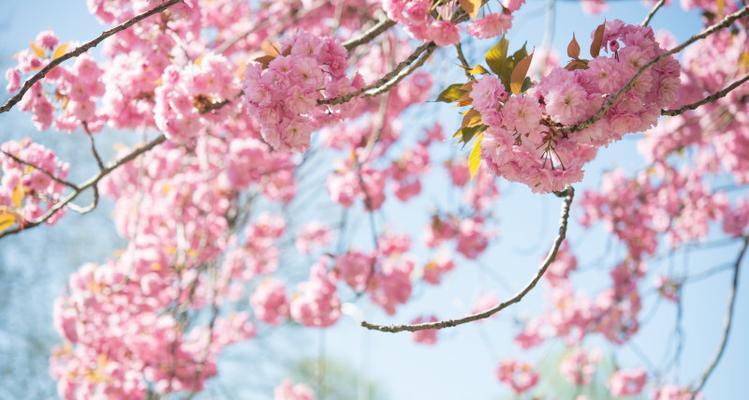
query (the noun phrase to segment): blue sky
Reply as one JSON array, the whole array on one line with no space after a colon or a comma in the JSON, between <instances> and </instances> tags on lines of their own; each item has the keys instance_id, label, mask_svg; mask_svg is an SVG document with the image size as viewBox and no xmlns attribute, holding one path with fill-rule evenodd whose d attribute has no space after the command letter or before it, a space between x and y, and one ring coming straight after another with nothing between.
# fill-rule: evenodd
<instances>
[{"instance_id":1,"label":"blue sky","mask_svg":"<svg viewBox=\"0 0 749 400\"><path fill-rule=\"evenodd\" d=\"M375 381L394 399L495 399L506 393L493 375L500 359L516 356L533 361L544 356L537 350L523 355L511 342L518 328L513 320L539 313L545 299L543 285L521 303L494 320L441 332L439 345L432 347L414 345L407 334L392 335L361 330L353 319L346 317L333 329L324 332L288 333L293 340L280 340L267 344L287 357L299 354L317 358L321 350ZM501 222L498 238L481 260L483 267L470 263L461 263L440 288L418 288L414 301L405 306L392 321L406 321L419 314L435 314L441 317L462 316L480 291L493 291L502 297L509 296L527 282L554 235L560 201L552 196L533 195L523 187L502 182L502 193L497 212ZM103 28L87 11L83 0L34 0L7 4L0 53L9 54L27 46L39 30L53 29L62 40L85 40L99 33ZM721 329L729 279L727 272L688 287L684 292L685 306L684 326L685 336L683 363L678 376L681 383L690 383L700 372L714 352ZM741 287L736 308L736 320L727 351L705 390L707 399L741 399L741 385L749 349L745 339L749 336L749 293ZM649 10L638 1L614 1L605 15L592 17L583 14L577 2L559 1L554 48L564 49L573 32L583 39L605 18L639 23ZM608 242L600 228L586 234L579 225L573 224L568 235L582 265L602 268L587 268L576 280L592 296L605 286L606 272L624 253L615 247L602 262L599 258ZM378 225L419 236L428 216L411 210L424 210L447 202L445 176L441 171L430 174L424 185L428 194L403 206L389 207L386 214L378 216ZM661 304L654 316L635 339L636 346L658 364L671 344L675 311L673 305ZM579 193L598 184L601 172L617 166L632 171L644 163L635 150L635 135L604 149L588 168L584 182L577 186ZM545 2L531 0L516 17L516 26L510 34L511 47L528 40L529 46L540 47L545 26ZM737 246L697 252L649 266L651 271L663 271L669 268L685 268L697 272L734 259ZM651 23L655 30L666 28L682 40L701 28L698 16L673 5L662 10ZM448 133L457 125L457 111L449 106L431 103L412 111L404 134L414 136L422 132L417 129L438 117ZM439 72L436 87L442 87L462 78L452 59L452 51L442 50L447 57L438 57L429 67ZM28 122L14 113L11 125L4 118L0 138L28 136L45 140L44 136L57 133L36 133ZM227 356L219 381L231 383L255 373L253 363L234 363ZM45 263L29 267L51 271L69 271L77 267L60 258L50 258ZM68 217L56 229L72 229L89 218L105 218L109 211L106 206L91 217ZM617 361L624 366L637 366L642 364L629 346L618 351ZM362 310L369 320L386 321L386 317L375 308L362 304ZM43 237L27 235L14 239L19 246L42 244ZM352 239L369 245L364 223ZM59 272L51 290L60 290L66 276ZM472 62L480 61L481 49L467 49ZM104 261L106 252L94 252L88 261ZM111 233L103 247L114 247ZM654 300L651 296L645 305L646 315ZM601 342L591 341L586 346L599 346ZM574 208L573 219L579 215L579 209Z\"/></svg>"}]
</instances>

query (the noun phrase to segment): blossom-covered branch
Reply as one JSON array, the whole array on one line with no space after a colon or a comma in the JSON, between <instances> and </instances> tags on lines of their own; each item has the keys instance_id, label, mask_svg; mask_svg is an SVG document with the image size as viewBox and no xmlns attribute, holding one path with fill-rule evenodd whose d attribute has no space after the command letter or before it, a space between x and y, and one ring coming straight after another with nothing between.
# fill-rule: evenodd
<instances>
[{"instance_id":1,"label":"blossom-covered branch","mask_svg":"<svg viewBox=\"0 0 749 400\"><path fill-rule=\"evenodd\" d=\"M135 159L142 154L151 150L166 141L165 135L160 135L152 140L135 148L124 156L118 159L108 166L101 170L95 175L79 185L74 185L75 187L72 192L55 204L45 213L41 217L31 221L25 221L17 227L0 232L0 238L21 232L40 225L46 222L67 206L68 206L81 194L90 188L94 189L95 198L92 204L85 208L81 208L78 212L83 213L89 212L96 208L98 197L98 190L97 186L102 179L120 167Z\"/></svg>"},{"instance_id":2,"label":"blossom-covered branch","mask_svg":"<svg viewBox=\"0 0 749 400\"><path fill-rule=\"evenodd\" d=\"M543 261L536 273L528 284L510 299L504 301L485 311L472 314L462 318L413 324L393 325L383 325L362 321L361 326L367 329L391 333L406 331L413 332L424 330L449 328L476 321L488 318L506 308L521 301L539 282L549 267L555 259L560 248L566 237L571 204L573 200L575 192L573 186L569 186L561 192L555 194L559 197L563 197L558 233L549 252Z\"/></svg>"},{"instance_id":3,"label":"blossom-covered branch","mask_svg":"<svg viewBox=\"0 0 749 400\"><path fill-rule=\"evenodd\" d=\"M715 33L731 25L737 20L749 14L749 6L745 6L735 12L728 15L719 22L707 28L671 49L655 57L640 67L637 71L627 82L623 87L612 96L606 99L603 105L597 112L587 119L581 122L561 128L562 132L570 133L582 130L591 126L603 117L633 86L639 77L651 67L660 61L674 54L678 53L690 45Z\"/></svg>"},{"instance_id":4,"label":"blossom-covered branch","mask_svg":"<svg viewBox=\"0 0 749 400\"><path fill-rule=\"evenodd\" d=\"M82 54L95 47L106 39L129 28L135 24L153 15L161 12L178 3L184 0L168 0L160 5L112 28L103 32L97 37L54 59L43 68L27 80L25 82L18 93L11 97L4 105L0 106L0 113L4 113L10 111L16 104L22 100L27 91L31 89L34 84L41 80L56 67L66 61Z\"/></svg>"},{"instance_id":5,"label":"blossom-covered branch","mask_svg":"<svg viewBox=\"0 0 749 400\"><path fill-rule=\"evenodd\" d=\"M688 111L694 110L701 106L712 103L719 99L724 97L729 93L743 84L749 81L749 73L731 83L723 89L709 95L702 99L682 106L676 109L665 109L661 111L661 114L667 116L676 116Z\"/></svg>"}]
</instances>

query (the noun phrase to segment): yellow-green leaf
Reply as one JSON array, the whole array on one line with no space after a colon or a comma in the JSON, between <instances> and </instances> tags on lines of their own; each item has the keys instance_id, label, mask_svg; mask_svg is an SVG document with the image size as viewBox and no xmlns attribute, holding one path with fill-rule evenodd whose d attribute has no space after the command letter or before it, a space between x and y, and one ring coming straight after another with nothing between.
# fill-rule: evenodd
<instances>
[{"instance_id":1,"label":"yellow-green leaf","mask_svg":"<svg viewBox=\"0 0 749 400\"><path fill-rule=\"evenodd\" d=\"M459 2L461 7L466 13L470 15L470 17L475 19L482 5L482 0L460 0Z\"/></svg>"},{"instance_id":2,"label":"yellow-green leaf","mask_svg":"<svg viewBox=\"0 0 749 400\"><path fill-rule=\"evenodd\" d=\"M602 44L605 31L605 21L596 28L594 35L593 40L590 47L590 52L591 56L595 58L599 55Z\"/></svg>"},{"instance_id":3,"label":"yellow-green leaf","mask_svg":"<svg viewBox=\"0 0 749 400\"><path fill-rule=\"evenodd\" d=\"M473 147L469 155L468 159L471 179L475 176L480 166L481 160L481 144L483 137L483 132L477 136Z\"/></svg>"},{"instance_id":4,"label":"yellow-green leaf","mask_svg":"<svg viewBox=\"0 0 749 400\"><path fill-rule=\"evenodd\" d=\"M33 42L30 42L30 47L36 56L40 58L45 58L46 53L44 49Z\"/></svg>"},{"instance_id":5,"label":"yellow-green leaf","mask_svg":"<svg viewBox=\"0 0 749 400\"><path fill-rule=\"evenodd\" d=\"M489 67L495 74L500 75L503 65L507 59L508 49L509 45L509 41L503 36L500 41L488 50L485 56L485 59Z\"/></svg>"},{"instance_id":6,"label":"yellow-green leaf","mask_svg":"<svg viewBox=\"0 0 749 400\"><path fill-rule=\"evenodd\" d=\"M481 114L475 109L470 109L464 113L462 122L460 127L471 127L482 124Z\"/></svg>"},{"instance_id":7,"label":"yellow-green leaf","mask_svg":"<svg viewBox=\"0 0 749 400\"><path fill-rule=\"evenodd\" d=\"M530 54L518 62L514 68L511 76L510 87L513 94L518 94L522 92L523 82L529 69L533 57L533 53Z\"/></svg>"},{"instance_id":8,"label":"yellow-green leaf","mask_svg":"<svg viewBox=\"0 0 749 400\"><path fill-rule=\"evenodd\" d=\"M0 210L0 232L5 230L11 227L16 224L17 220L17 216L14 212Z\"/></svg>"},{"instance_id":9,"label":"yellow-green leaf","mask_svg":"<svg viewBox=\"0 0 749 400\"><path fill-rule=\"evenodd\" d=\"M450 103L460 100L460 99L469 92L464 88L464 84L453 84L449 86L439 94L436 100L441 102Z\"/></svg>"},{"instance_id":10,"label":"yellow-green leaf","mask_svg":"<svg viewBox=\"0 0 749 400\"><path fill-rule=\"evenodd\" d=\"M481 64L478 64L472 68L467 70L468 73L472 75L484 74L488 74L490 72L484 68Z\"/></svg>"},{"instance_id":11,"label":"yellow-green leaf","mask_svg":"<svg viewBox=\"0 0 749 400\"><path fill-rule=\"evenodd\" d=\"M63 43L57 47L53 54L53 59L56 59L66 54L69 47L69 43Z\"/></svg>"},{"instance_id":12,"label":"yellow-green leaf","mask_svg":"<svg viewBox=\"0 0 749 400\"><path fill-rule=\"evenodd\" d=\"M22 183L20 181L13 191L11 195L11 202L14 208L18 209L21 208L23 200L25 195L25 191Z\"/></svg>"},{"instance_id":13,"label":"yellow-green leaf","mask_svg":"<svg viewBox=\"0 0 749 400\"><path fill-rule=\"evenodd\" d=\"M573 37L569 43L567 47L567 55L571 58L575 59L579 58L580 52L580 47L577 41L576 40L575 34L573 32Z\"/></svg>"}]
</instances>

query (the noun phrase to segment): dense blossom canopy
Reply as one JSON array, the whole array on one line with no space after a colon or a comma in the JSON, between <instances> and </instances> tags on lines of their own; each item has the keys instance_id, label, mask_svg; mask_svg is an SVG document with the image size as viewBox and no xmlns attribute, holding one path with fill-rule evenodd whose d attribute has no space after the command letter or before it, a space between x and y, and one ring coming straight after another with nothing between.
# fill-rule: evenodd
<instances>
[{"instance_id":1,"label":"dense blossom canopy","mask_svg":"<svg viewBox=\"0 0 749 400\"><path fill-rule=\"evenodd\" d=\"M505 36L525 1L348 0L344 1L126 0L87 0L89 11L112 31L104 32L102 54L89 53L86 43L64 42L51 31L40 32L5 75L10 99L2 109L27 112L38 131L83 132L89 139L99 173L81 184L68 181L71 160L63 161L52 150L27 139L0 144L0 237L59 221L67 211L91 212L101 196L113 202L115 227L126 243L107 263L82 265L54 305L54 324L63 341L51 357L51 373L65 399L115 398L140 399L201 391L218 370L217 356L227 346L290 324L319 330L336 325L346 314L347 305L366 301L392 316L413 298L417 287L443 284L455 269L479 260L500 234L496 214L501 182L565 198L558 238L527 289L503 304L492 292L481 296L466 319L443 321L429 309L400 326L363 325L380 331L412 331L413 341L427 346L439 343L440 329L487 318L522 299L541 280L547 295L542 311L521 321L513 342L526 350L558 339L571 348L559 362L559 374L578 389L593 383L606 356L585 341L596 336L614 347L625 344L640 331L645 287L678 306L687 276L662 273L653 280L647 266L666 242L671 252L705 240L716 230L732 243L744 243L733 270L737 273L749 240L749 200L713 184L719 180L740 187L749 183L749 56L747 6L729 1L681 1L682 8L701 10L705 29L682 54L675 38L633 21L607 20L591 32L577 32L590 47L590 60L583 57L576 37L569 42L566 65L549 49L513 48ZM603 147L616 145L626 134L646 133L637 145L648 165L632 175L616 169L604 175L599 188L579 194L579 228L606 230L627 252L611 269L605 287L594 294L579 288L572 278L581 269L573 245L564 242L576 183L583 181L585 168ZM636 396L648 390L656 400L696 399L715 365L691 386L664 383L657 372L633 365L615 367L604 379L611 396ZM423 196L427 173L442 172L442 185L462 195L448 206L416 211L429 214L420 237L378 226L375 215ZM313 207L290 218L294 200L307 201L303 178L313 163L325 164L320 190L342 217L333 223L309 217ZM496 378L518 395L536 390L543 377L533 360L505 359L497 367ZM435 117L424 127L414 128L408 113L434 98L461 121L459 130L450 136ZM133 148L122 147L111 164L101 159L95 141L112 129L141 132L149 140ZM440 88L427 63L432 54L448 54L464 81ZM273 389L276 400L313 400L316 394L304 383L285 379ZM466 60L461 45L491 40L485 60L475 64ZM355 215L371 230L371 244L352 240L346 230ZM606 0L584 0L581 7L590 14L605 10ZM88 190L94 193L92 206L80 207L73 201ZM287 268L289 253L305 260L303 270Z\"/></svg>"}]
</instances>

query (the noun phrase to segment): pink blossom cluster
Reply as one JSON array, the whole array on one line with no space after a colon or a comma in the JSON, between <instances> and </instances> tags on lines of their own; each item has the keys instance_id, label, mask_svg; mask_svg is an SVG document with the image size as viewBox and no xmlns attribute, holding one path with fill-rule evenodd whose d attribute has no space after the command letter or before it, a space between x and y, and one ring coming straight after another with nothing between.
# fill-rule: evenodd
<instances>
[{"instance_id":1,"label":"pink blossom cluster","mask_svg":"<svg viewBox=\"0 0 749 400\"><path fill-rule=\"evenodd\" d=\"M638 259L654 254L657 248L659 234L667 234L672 247L676 248L683 243L704 239L709 232L709 226L712 221L720 220L728 206L728 201L725 195L712 193L703 181L701 172L689 171L682 172L664 164L658 164L650 170L645 171L630 179L626 178L621 170L616 170L604 175L600 191L590 191L583 194L581 203L585 211L581 221L585 227L597 222L603 222L608 230L614 234L627 245L630 256Z\"/></svg>"},{"instance_id":2,"label":"pink blossom cluster","mask_svg":"<svg viewBox=\"0 0 749 400\"><path fill-rule=\"evenodd\" d=\"M185 67L174 65L167 67L161 77L161 85L153 91L155 100L153 113L155 125L170 139L179 142L188 142L193 140L206 129L225 119L231 109L227 108L214 112L208 112L212 104L220 102L225 99L232 99L239 91L239 83L235 76L234 66L224 56L209 53Z\"/></svg>"},{"instance_id":3,"label":"pink blossom cluster","mask_svg":"<svg viewBox=\"0 0 749 400\"><path fill-rule=\"evenodd\" d=\"M561 127L577 124L592 116L602 106L606 97L614 94L647 62L663 53L656 40L652 30L614 20L605 23L604 47L611 55L597 57L591 60L586 68L571 70L556 68L526 93L509 96L499 79L492 75L486 75L473 84L470 94L475 109L480 112L484 124L489 126L482 144L482 157L495 173L509 180L525 183L535 192L559 191L566 185L582 180L584 165L594 157L598 148L621 138L625 133L645 130L656 123L661 109L674 102L679 81L679 63L672 57L667 57L642 74L615 106L593 125L578 132L562 133Z\"/></svg>"},{"instance_id":4,"label":"pink blossom cluster","mask_svg":"<svg viewBox=\"0 0 749 400\"><path fill-rule=\"evenodd\" d=\"M118 397L123 398L145 398L150 384L160 393L201 390L206 379L216 374L215 356L223 346L252 337L255 331L246 314L218 317L213 332L207 335L205 329L197 328L188 331L180 327L175 315L163 312L163 308L180 296L189 286L167 285L154 292L147 278L133 279L137 273L130 259L122 258L118 261L102 265L86 264L71 277L67 293L55 303L55 325L66 342L53 353L51 371L57 380L60 394L66 398ZM157 272L167 268L154 265L153 269Z\"/></svg>"},{"instance_id":5,"label":"pink blossom cluster","mask_svg":"<svg viewBox=\"0 0 749 400\"><path fill-rule=\"evenodd\" d=\"M395 314L397 306L406 303L410 298L413 288L412 275L416 268L416 261L406 254L411 245L409 236L390 234L385 233L378 238L378 250L372 253L367 253L356 250L350 250L346 253L336 257L334 269L338 277L358 293L367 292L372 302L379 305L390 315Z\"/></svg>"},{"instance_id":6,"label":"pink blossom cluster","mask_svg":"<svg viewBox=\"0 0 749 400\"><path fill-rule=\"evenodd\" d=\"M261 62L252 62L247 67L244 80L244 95L246 111L258 121L263 138L272 148L279 150L303 151L309 147L311 132L325 124L337 121L345 115L344 109L352 107L318 106L317 101L324 98L330 98L345 94L355 89L362 81L357 77L353 83L346 75L346 69L348 65L346 50L335 39L328 37L319 37L304 33L297 33L290 38L278 49L279 53L267 64L267 68Z\"/></svg>"},{"instance_id":7,"label":"pink blossom cluster","mask_svg":"<svg viewBox=\"0 0 749 400\"><path fill-rule=\"evenodd\" d=\"M641 368L634 368L632 369L620 369L613 373L609 379L607 385L611 394L614 396L635 396L641 393L647 381L647 375L645 370Z\"/></svg>"},{"instance_id":8,"label":"pink blossom cluster","mask_svg":"<svg viewBox=\"0 0 749 400\"><path fill-rule=\"evenodd\" d=\"M442 3L435 7L430 0L383 0L383 7L389 18L401 24L410 35L418 40L433 42L439 46L448 46L460 42L460 27L455 18L464 12L459 2ZM483 39L499 36L511 28L512 24L512 13L521 7L525 0L511 0L502 2L502 11L493 13L488 12L481 18L473 18L468 25L467 31L472 36Z\"/></svg>"},{"instance_id":9,"label":"pink blossom cluster","mask_svg":"<svg viewBox=\"0 0 749 400\"><path fill-rule=\"evenodd\" d=\"M524 393L536 386L539 380L539 374L535 372L530 364L516 360L512 359L501 362L497 370L497 376L498 380L509 386L515 393L520 394Z\"/></svg>"},{"instance_id":10,"label":"pink blossom cluster","mask_svg":"<svg viewBox=\"0 0 749 400\"><path fill-rule=\"evenodd\" d=\"M577 386L582 386L590 384L595 373L597 365L601 358L600 352L595 350L591 351L587 351L583 349L576 349L564 358L560 366L560 370L565 379Z\"/></svg>"},{"instance_id":11,"label":"pink blossom cluster","mask_svg":"<svg viewBox=\"0 0 749 400\"><path fill-rule=\"evenodd\" d=\"M291 380L287 378L282 381L274 390L274 400L314 400L315 398L314 393L310 387L302 383L295 383Z\"/></svg>"},{"instance_id":12,"label":"pink blossom cluster","mask_svg":"<svg viewBox=\"0 0 749 400\"><path fill-rule=\"evenodd\" d=\"M41 217L62 198L65 187L61 182L52 178L53 177L63 180L67 178L68 172L68 164L60 161L52 151L28 139L17 141L9 141L0 145L0 187L0 211L10 212L16 215L17 223L22 226L25 221L31 221ZM50 224L55 222L63 215L60 211L46 221ZM27 163L23 164L10 157L6 153Z\"/></svg>"},{"instance_id":13,"label":"pink blossom cluster","mask_svg":"<svg viewBox=\"0 0 749 400\"><path fill-rule=\"evenodd\" d=\"M299 285L298 290L291 299L289 306L290 314L293 320L305 326L312 327L328 327L335 323L341 315L341 302L337 292L335 275L326 269L326 262L319 262L311 267L309 279Z\"/></svg>"},{"instance_id":14,"label":"pink blossom cluster","mask_svg":"<svg viewBox=\"0 0 749 400\"><path fill-rule=\"evenodd\" d=\"M78 57L71 67L60 66L52 70L40 81L34 84L19 104L21 110L32 114L32 121L38 130L48 130L53 124L56 129L71 132L86 125L86 129L97 132L106 120L106 115L97 109L97 99L103 97L105 90L103 81L104 69L91 57L85 54ZM63 55L72 48L69 43L61 44L53 32L45 31L39 34L31 47L18 53L18 66L6 70L7 88L8 92L13 93L19 90L24 76L35 73L54 59Z\"/></svg>"}]
</instances>

